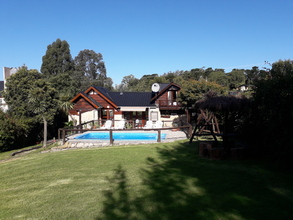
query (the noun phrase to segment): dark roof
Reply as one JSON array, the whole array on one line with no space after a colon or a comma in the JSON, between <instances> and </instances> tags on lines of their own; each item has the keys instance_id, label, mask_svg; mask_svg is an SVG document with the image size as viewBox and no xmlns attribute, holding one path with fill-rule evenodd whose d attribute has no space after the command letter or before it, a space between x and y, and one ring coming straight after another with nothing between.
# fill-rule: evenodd
<instances>
[{"instance_id":1,"label":"dark roof","mask_svg":"<svg viewBox=\"0 0 293 220\"><path fill-rule=\"evenodd\" d=\"M1 94L4 89L4 81L0 81L0 96L3 96Z\"/></svg>"},{"instance_id":2,"label":"dark roof","mask_svg":"<svg viewBox=\"0 0 293 220\"><path fill-rule=\"evenodd\" d=\"M125 106L155 106L155 99L158 94L157 94L153 92L110 92L107 88L96 86L91 86L93 87L109 100L116 104L116 105L120 107ZM160 87L159 93L166 89L169 85L173 84L177 86L176 84L172 83L159 83ZM91 96L86 96L89 97Z\"/></svg>"},{"instance_id":3,"label":"dark roof","mask_svg":"<svg viewBox=\"0 0 293 220\"><path fill-rule=\"evenodd\" d=\"M108 89L103 87L93 86L95 88L99 91L106 97L113 102L115 102L112 98L109 93L111 93Z\"/></svg>"},{"instance_id":4,"label":"dark roof","mask_svg":"<svg viewBox=\"0 0 293 220\"><path fill-rule=\"evenodd\" d=\"M109 94L112 98L113 101L119 106L154 106L155 104L150 102L151 99L153 94L150 92L109 92Z\"/></svg>"},{"instance_id":5,"label":"dark roof","mask_svg":"<svg viewBox=\"0 0 293 220\"><path fill-rule=\"evenodd\" d=\"M160 92L165 89L169 84L170 86L170 83L159 83L160 87L159 92Z\"/></svg>"}]
</instances>

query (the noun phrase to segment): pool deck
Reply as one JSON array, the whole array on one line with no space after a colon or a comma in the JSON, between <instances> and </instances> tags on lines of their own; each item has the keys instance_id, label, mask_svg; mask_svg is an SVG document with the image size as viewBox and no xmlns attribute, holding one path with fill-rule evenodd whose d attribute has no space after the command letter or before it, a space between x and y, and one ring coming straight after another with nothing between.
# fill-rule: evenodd
<instances>
[{"instance_id":1,"label":"pool deck","mask_svg":"<svg viewBox=\"0 0 293 220\"><path fill-rule=\"evenodd\" d=\"M140 144L159 143L155 140L114 140L113 145L112 144L111 145L109 140L89 140L73 139L77 136L81 135L81 134L77 134L75 135L69 136L67 141L65 144L66 147L71 148L82 148L95 147L99 147L121 145L133 145ZM161 134L166 134L166 138L161 140L161 143L172 142L178 140L187 139L187 138L186 134L182 131L161 130ZM113 131L113 133L123 133L127 132L132 133L158 133L158 131L144 131L146 130L132 131L122 130L120 131ZM98 132L101 133L109 133L109 131L89 131L82 134L88 133Z\"/></svg>"}]
</instances>

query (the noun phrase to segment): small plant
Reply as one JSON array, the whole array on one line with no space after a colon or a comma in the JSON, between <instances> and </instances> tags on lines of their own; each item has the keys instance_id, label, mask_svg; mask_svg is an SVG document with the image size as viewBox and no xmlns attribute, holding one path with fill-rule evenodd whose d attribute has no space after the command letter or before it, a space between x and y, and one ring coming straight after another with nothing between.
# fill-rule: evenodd
<instances>
[{"instance_id":1,"label":"small plant","mask_svg":"<svg viewBox=\"0 0 293 220\"><path fill-rule=\"evenodd\" d=\"M127 123L126 126L127 129L129 129L133 128L133 125L131 123Z\"/></svg>"},{"instance_id":2,"label":"small plant","mask_svg":"<svg viewBox=\"0 0 293 220\"><path fill-rule=\"evenodd\" d=\"M172 123L173 127L179 127L179 118L178 117L174 119Z\"/></svg>"},{"instance_id":3,"label":"small plant","mask_svg":"<svg viewBox=\"0 0 293 220\"><path fill-rule=\"evenodd\" d=\"M100 128L100 123L97 121L94 122L94 127L96 128Z\"/></svg>"},{"instance_id":4,"label":"small plant","mask_svg":"<svg viewBox=\"0 0 293 220\"><path fill-rule=\"evenodd\" d=\"M66 128L71 127L73 127L74 124L73 121L68 121L70 122L65 122L64 124Z\"/></svg>"}]
</instances>

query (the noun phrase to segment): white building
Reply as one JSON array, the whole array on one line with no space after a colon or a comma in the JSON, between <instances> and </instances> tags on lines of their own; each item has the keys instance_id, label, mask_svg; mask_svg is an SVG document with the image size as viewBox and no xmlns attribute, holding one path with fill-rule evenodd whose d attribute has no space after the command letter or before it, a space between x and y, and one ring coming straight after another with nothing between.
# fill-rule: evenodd
<instances>
[{"instance_id":1,"label":"white building","mask_svg":"<svg viewBox=\"0 0 293 220\"><path fill-rule=\"evenodd\" d=\"M13 74L17 72L19 69L20 68L15 68L3 67L3 77L4 81L0 81L0 107L4 112L8 110L8 105L6 103L2 94L2 91L4 91L5 87L6 80Z\"/></svg>"}]
</instances>

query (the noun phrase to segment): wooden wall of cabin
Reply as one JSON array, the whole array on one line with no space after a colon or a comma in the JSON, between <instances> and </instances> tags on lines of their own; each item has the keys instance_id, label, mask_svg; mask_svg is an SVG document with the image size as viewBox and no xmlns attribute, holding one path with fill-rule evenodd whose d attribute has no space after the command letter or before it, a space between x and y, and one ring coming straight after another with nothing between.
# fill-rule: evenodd
<instances>
[{"instance_id":1,"label":"wooden wall of cabin","mask_svg":"<svg viewBox=\"0 0 293 220\"><path fill-rule=\"evenodd\" d=\"M103 108L108 108L109 105L109 108L113 108L114 106L106 100L103 98L98 94L93 94L89 96L92 98L101 105L102 105Z\"/></svg>"},{"instance_id":2,"label":"wooden wall of cabin","mask_svg":"<svg viewBox=\"0 0 293 220\"><path fill-rule=\"evenodd\" d=\"M90 111L94 110L95 108L95 107L88 103L85 99L81 98L74 104L74 106L72 110L70 110L71 115L72 114L76 114L79 111L83 112Z\"/></svg>"},{"instance_id":3,"label":"wooden wall of cabin","mask_svg":"<svg viewBox=\"0 0 293 220\"><path fill-rule=\"evenodd\" d=\"M168 92L166 91L165 93L161 95L157 100L156 98L155 104L160 104L160 101L167 101L168 99Z\"/></svg>"}]
</instances>

